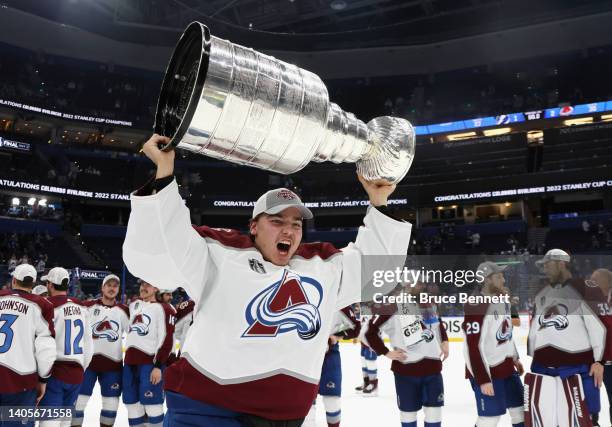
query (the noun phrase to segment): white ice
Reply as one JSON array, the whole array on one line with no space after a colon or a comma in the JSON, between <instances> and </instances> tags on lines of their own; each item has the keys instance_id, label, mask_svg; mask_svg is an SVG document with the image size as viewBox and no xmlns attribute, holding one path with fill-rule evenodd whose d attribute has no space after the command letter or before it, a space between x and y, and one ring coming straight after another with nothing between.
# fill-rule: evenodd
<instances>
[{"instance_id":1,"label":"white ice","mask_svg":"<svg viewBox=\"0 0 612 427\"><path fill-rule=\"evenodd\" d=\"M393 375L390 370L390 361L384 357L378 359L379 396L367 398L355 393L354 388L362 382L359 344L343 343L341 349L343 381L342 390L342 418L341 425L345 427L400 427L399 414L397 409ZM463 342L451 342L449 359L444 363L443 373L445 390L445 402L442 425L448 427L470 427L475 425L476 413L474 396L468 381L464 377ZM85 427L98 426L98 419L101 403L98 385L85 411ZM526 354L526 329L523 327L515 331L515 337L523 363L528 370L530 361ZM320 397L316 406L316 422L303 425L305 427L326 427L324 408ZM602 408L600 422L601 426L609 426L608 407L605 389L601 391ZM115 426L128 427L126 408L121 403ZM500 427L510 427L511 423L507 414L500 423ZM419 426L423 426L422 415L419 416Z\"/></svg>"}]
</instances>

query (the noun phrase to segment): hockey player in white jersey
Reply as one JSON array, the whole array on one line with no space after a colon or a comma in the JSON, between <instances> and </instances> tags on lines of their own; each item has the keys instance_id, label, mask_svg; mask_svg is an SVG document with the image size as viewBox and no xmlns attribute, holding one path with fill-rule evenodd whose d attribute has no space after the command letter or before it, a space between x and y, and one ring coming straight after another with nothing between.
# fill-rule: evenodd
<instances>
[{"instance_id":1,"label":"hockey player in white jersey","mask_svg":"<svg viewBox=\"0 0 612 427\"><path fill-rule=\"evenodd\" d=\"M128 414L128 420L131 427L146 426L151 427L161 426L163 421L163 406L164 398L162 376L168 358L172 349L176 310L171 305L161 302L158 288L141 279L140 284L140 300L134 302L130 308L129 331L126 340L126 351L123 372L123 401L127 408Z\"/></svg>"},{"instance_id":2,"label":"hockey player in white jersey","mask_svg":"<svg viewBox=\"0 0 612 427\"><path fill-rule=\"evenodd\" d=\"M444 402L444 387L442 375L442 361L448 357L449 350L447 333L439 316L435 305L406 302L382 307L370 321L366 335L367 343L380 355L392 360L391 369L394 374L397 399L402 427L417 427L417 411L424 410L424 427L440 427ZM411 294L416 296L425 290L425 285L419 281L408 291L404 288L398 286L398 295ZM381 336L383 330L390 338L392 349L387 348Z\"/></svg>"},{"instance_id":3,"label":"hockey player in white jersey","mask_svg":"<svg viewBox=\"0 0 612 427\"><path fill-rule=\"evenodd\" d=\"M169 139L155 134L143 147L143 151L157 166L156 179L131 196L131 213L123 249L124 262L133 274L154 281L164 288L184 287L198 308L180 359L168 368L164 379L167 392L168 427L187 425L228 426L272 425L297 426L301 424L315 397L328 338L332 331L335 312L361 299L364 256L380 255L376 267L402 267L410 239L411 224L392 219L385 205L395 186L384 182L368 182L360 178L371 203L355 242L341 251L326 243L301 244L303 219L313 217L297 195L288 189L278 189L265 193L255 205L248 236L233 230L217 230L206 227L192 228L189 212L179 194L174 176L174 151L160 151L158 144L167 144Z\"/></svg>"},{"instance_id":4,"label":"hockey player in white jersey","mask_svg":"<svg viewBox=\"0 0 612 427\"><path fill-rule=\"evenodd\" d=\"M42 297L31 294L32 287L36 280L36 269L28 264L19 264L12 273L11 289L0 290L0 406L34 406L45 392L46 384L56 357L53 318L53 306ZM2 426L7 425L24 426L21 423L0 423ZM24 425L33 427L35 422L31 421Z\"/></svg>"},{"instance_id":5,"label":"hockey player in white jersey","mask_svg":"<svg viewBox=\"0 0 612 427\"><path fill-rule=\"evenodd\" d=\"M54 317L56 348L57 357L47 384L46 392L40 403L43 406L74 406L77 399L80 386L83 380L84 372L91 360L93 353L93 347L91 331L87 309L80 300L67 296L70 277L68 271L61 267L54 267L41 280L46 282L49 294L48 299L54 307ZM59 421L50 420L41 422L41 427L60 425ZM62 426L70 426L71 420L61 421Z\"/></svg>"},{"instance_id":6,"label":"hockey player in white jersey","mask_svg":"<svg viewBox=\"0 0 612 427\"><path fill-rule=\"evenodd\" d=\"M100 382L100 389L102 397L102 406L100 416L100 425L104 427L114 425L122 389L122 379L123 359L122 338L127 333L129 326L129 314L127 306L116 301L120 287L120 278L112 273L102 279L100 299L84 302L89 314L93 344L93 356L91 362L85 372L83 382L80 387L74 415L72 421L72 426L79 426L83 424L84 411L88 401L92 394L96 382Z\"/></svg>"},{"instance_id":7,"label":"hockey player in white jersey","mask_svg":"<svg viewBox=\"0 0 612 427\"><path fill-rule=\"evenodd\" d=\"M592 426L590 415L600 412L600 401L599 388L603 381L603 362L606 334L605 325L599 317L597 305L604 302L603 295L599 288L587 286L584 280L573 277L569 267L571 259L568 253L559 249L550 249L537 264L541 266L549 282L534 296L534 304L528 340L528 354L532 356L531 372L525 379L526 427L541 425L578 426Z\"/></svg>"},{"instance_id":8,"label":"hockey player in white jersey","mask_svg":"<svg viewBox=\"0 0 612 427\"><path fill-rule=\"evenodd\" d=\"M464 354L466 365L466 375L469 380L475 395L478 417L476 427L496 427L503 414L509 412L513 427L524 427L523 402L523 385L520 378L524 371L513 338L513 329L510 303L483 304L466 304L462 329L465 337ZM479 293L488 296L497 296L506 293L504 273L505 268L493 262L487 261L478 265L478 271L484 279Z\"/></svg>"}]
</instances>

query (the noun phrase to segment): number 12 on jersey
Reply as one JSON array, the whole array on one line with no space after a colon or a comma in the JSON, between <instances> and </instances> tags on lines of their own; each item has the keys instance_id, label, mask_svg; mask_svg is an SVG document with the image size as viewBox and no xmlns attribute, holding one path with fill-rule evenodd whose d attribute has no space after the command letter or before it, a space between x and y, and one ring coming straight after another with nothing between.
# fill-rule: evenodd
<instances>
[{"instance_id":1,"label":"number 12 on jersey","mask_svg":"<svg viewBox=\"0 0 612 427\"><path fill-rule=\"evenodd\" d=\"M77 354L83 354L83 350L81 346L81 342L83 337L84 331L84 327L81 319L72 320L66 319L65 322L65 336L64 347L65 355ZM73 342L72 340L72 335L73 323L75 332L77 328L79 329Z\"/></svg>"}]
</instances>

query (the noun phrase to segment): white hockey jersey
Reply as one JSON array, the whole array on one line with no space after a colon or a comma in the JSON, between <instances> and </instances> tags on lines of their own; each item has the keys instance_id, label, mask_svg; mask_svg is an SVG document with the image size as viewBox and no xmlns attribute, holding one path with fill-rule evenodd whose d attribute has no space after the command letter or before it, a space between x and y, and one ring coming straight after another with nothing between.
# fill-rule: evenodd
<instances>
[{"instance_id":1,"label":"white hockey jersey","mask_svg":"<svg viewBox=\"0 0 612 427\"><path fill-rule=\"evenodd\" d=\"M48 301L41 297L21 290L0 290L0 393L16 393L33 389L37 386L39 376L45 378L49 376L56 357L53 318L53 307Z\"/></svg>"},{"instance_id":2,"label":"white hockey jersey","mask_svg":"<svg viewBox=\"0 0 612 427\"><path fill-rule=\"evenodd\" d=\"M132 365L153 364L159 367L166 362L172 349L176 310L170 305L165 303L149 302L138 300L130 304L130 318L128 332L126 340L126 348L125 365Z\"/></svg>"},{"instance_id":3,"label":"white hockey jersey","mask_svg":"<svg viewBox=\"0 0 612 427\"><path fill-rule=\"evenodd\" d=\"M533 356L533 361L545 367L553 367L590 364L594 361L603 361L606 340L606 328L598 314L597 304L603 301L603 295L598 288L592 290L584 285L584 281L577 279L572 279L563 284L549 285L545 286L534 298L534 305L528 340L528 354Z\"/></svg>"},{"instance_id":4,"label":"white hockey jersey","mask_svg":"<svg viewBox=\"0 0 612 427\"><path fill-rule=\"evenodd\" d=\"M78 299L62 295L48 297L54 308L54 317L56 349L57 356L51 376L69 384L80 384L83 380L84 371L88 366L93 355L93 346L90 322L87 307Z\"/></svg>"},{"instance_id":5,"label":"white hockey jersey","mask_svg":"<svg viewBox=\"0 0 612 427\"><path fill-rule=\"evenodd\" d=\"M466 364L467 375L473 377L478 384L492 383L492 379L504 379L516 372L514 363L519 357L513 337L513 328L509 304L499 303L496 304L466 304L464 320L462 324L462 330L465 338L464 353Z\"/></svg>"},{"instance_id":6,"label":"white hockey jersey","mask_svg":"<svg viewBox=\"0 0 612 427\"><path fill-rule=\"evenodd\" d=\"M129 327L129 312L127 307L123 304L105 305L100 298L96 300L84 302L84 305L88 308L93 342L93 356L88 369L98 372L117 371L122 369L123 353L123 337L127 334Z\"/></svg>"},{"instance_id":7,"label":"white hockey jersey","mask_svg":"<svg viewBox=\"0 0 612 427\"><path fill-rule=\"evenodd\" d=\"M397 374L409 376L424 376L438 374L442 371L441 352L441 343L448 340L447 334L439 317L435 305L421 305L414 303L399 303L391 310L386 310L389 314L375 315L369 323L366 335L367 343L378 355L385 355L389 350L384 343L381 332L385 333L389 336L392 349L403 349L406 353L406 359L402 361L392 361L391 370Z\"/></svg>"},{"instance_id":8,"label":"white hockey jersey","mask_svg":"<svg viewBox=\"0 0 612 427\"><path fill-rule=\"evenodd\" d=\"M177 185L174 181L154 195L144 196L132 195L132 209L123 250L124 261L132 273L163 288L183 287L194 300L198 309L180 360L168 368L165 375L165 388L207 403L272 419L294 419L306 416L316 394L328 338L333 330L335 312L361 299L362 268L365 257L377 255L396 255L370 257L382 270L392 264L395 268L403 266L410 238L411 224L395 220L374 208L370 207L355 241L341 251L326 243L302 244L287 266L277 266L264 259L249 237L232 230L217 230L206 227L192 228L190 214L179 194Z\"/></svg>"}]
</instances>

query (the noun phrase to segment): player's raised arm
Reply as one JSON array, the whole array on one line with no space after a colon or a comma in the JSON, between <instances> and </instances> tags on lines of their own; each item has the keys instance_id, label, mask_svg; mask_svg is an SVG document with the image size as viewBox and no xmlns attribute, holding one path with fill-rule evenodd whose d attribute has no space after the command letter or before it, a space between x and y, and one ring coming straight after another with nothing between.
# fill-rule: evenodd
<instances>
[{"instance_id":1,"label":"player's raised arm","mask_svg":"<svg viewBox=\"0 0 612 427\"><path fill-rule=\"evenodd\" d=\"M375 291L388 292L395 287L397 283L389 283L387 287L373 288L371 280L375 271L393 270L403 267L409 244L412 227L410 223L394 219L389 213L387 207L387 201L390 194L395 190L396 186L383 181L371 182L357 176L369 197L370 205L364 220L364 225L360 227L355 241L342 250L342 278L338 305L339 309L355 302L371 300Z\"/></svg>"},{"instance_id":2,"label":"player's raised arm","mask_svg":"<svg viewBox=\"0 0 612 427\"><path fill-rule=\"evenodd\" d=\"M192 227L189 212L178 192L178 186L173 176L174 170L174 151L160 151L159 145L167 141L167 138L155 134L143 145L143 151L157 166L156 179L131 195L131 212L123 248L123 258L130 272L165 289L173 289L179 286L184 288L196 299L200 296L209 259L206 243ZM192 288L197 285L197 289Z\"/></svg>"}]
</instances>

